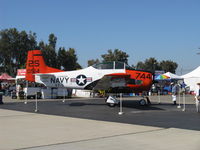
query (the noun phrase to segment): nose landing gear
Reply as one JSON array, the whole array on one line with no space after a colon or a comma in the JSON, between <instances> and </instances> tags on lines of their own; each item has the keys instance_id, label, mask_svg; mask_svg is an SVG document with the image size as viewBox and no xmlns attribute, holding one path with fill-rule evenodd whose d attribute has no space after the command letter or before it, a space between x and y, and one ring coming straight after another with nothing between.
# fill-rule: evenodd
<instances>
[{"instance_id":1,"label":"nose landing gear","mask_svg":"<svg viewBox=\"0 0 200 150\"><path fill-rule=\"evenodd\" d=\"M107 105L111 107L113 107L119 104L119 100L118 100L111 96L109 96L106 100Z\"/></svg>"}]
</instances>

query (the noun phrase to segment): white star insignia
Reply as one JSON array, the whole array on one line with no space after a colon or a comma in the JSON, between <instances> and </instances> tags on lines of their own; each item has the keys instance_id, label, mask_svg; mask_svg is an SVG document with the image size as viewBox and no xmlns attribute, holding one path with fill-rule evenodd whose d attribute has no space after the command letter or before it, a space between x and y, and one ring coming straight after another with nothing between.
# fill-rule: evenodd
<instances>
[{"instance_id":1,"label":"white star insignia","mask_svg":"<svg viewBox=\"0 0 200 150\"><path fill-rule=\"evenodd\" d=\"M86 82L83 82L87 79L82 77L84 76L79 76L81 77L77 79L79 82L79 84L84 84Z\"/></svg>"}]
</instances>

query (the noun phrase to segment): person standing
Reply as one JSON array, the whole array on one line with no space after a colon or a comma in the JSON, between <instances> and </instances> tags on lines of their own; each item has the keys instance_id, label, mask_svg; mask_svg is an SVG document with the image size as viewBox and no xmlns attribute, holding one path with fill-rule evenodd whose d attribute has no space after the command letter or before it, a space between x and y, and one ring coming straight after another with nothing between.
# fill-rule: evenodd
<instances>
[{"instance_id":1,"label":"person standing","mask_svg":"<svg viewBox=\"0 0 200 150\"><path fill-rule=\"evenodd\" d=\"M184 81L180 84L181 92L181 94L186 93L186 85Z\"/></svg>"},{"instance_id":2,"label":"person standing","mask_svg":"<svg viewBox=\"0 0 200 150\"><path fill-rule=\"evenodd\" d=\"M176 105L176 96L178 92L179 89L178 84L177 84L173 82L171 83L172 85L172 100L174 105Z\"/></svg>"},{"instance_id":3,"label":"person standing","mask_svg":"<svg viewBox=\"0 0 200 150\"><path fill-rule=\"evenodd\" d=\"M195 100L196 108L197 112L199 112L199 108L200 98L200 83L197 83L197 87L195 93Z\"/></svg>"},{"instance_id":4,"label":"person standing","mask_svg":"<svg viewBox=\"0 0 200 150\"><path fill-rule=\"evenodd\" d=\"M1 85L1 81L0 84L0 104L4 104L3 101L3 93Z\"/></svg>"}]
</instances>

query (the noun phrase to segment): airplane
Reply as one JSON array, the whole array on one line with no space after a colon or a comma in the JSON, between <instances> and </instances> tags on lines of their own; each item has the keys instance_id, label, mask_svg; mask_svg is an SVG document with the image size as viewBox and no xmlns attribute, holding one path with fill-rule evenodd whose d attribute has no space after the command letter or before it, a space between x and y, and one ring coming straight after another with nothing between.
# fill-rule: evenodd
<instances>
[{"instance_id":1,"label":"airplane","mask_svg":"<svg viewBox=\"0 0 200 150\"><path fill-rule=\"evenodd\" d=\"M104 90L110 93L140 93L145 91L149 91L153 82L153 76L151 72L146 71L136 70L126 64L122 62L109 62L96 64L83 69L71 71L65 71L50 67L46 65L42 54L41 50L30 50L28 52L26 66L26 80L33 82L39 83L44 85L47 87L60 87L74 89L97 90ZM150 104L149 98L147 101L141 101L141 104ZM108 104L116 103L118 102L112 102Z\"/></svg>"}]
</instances>

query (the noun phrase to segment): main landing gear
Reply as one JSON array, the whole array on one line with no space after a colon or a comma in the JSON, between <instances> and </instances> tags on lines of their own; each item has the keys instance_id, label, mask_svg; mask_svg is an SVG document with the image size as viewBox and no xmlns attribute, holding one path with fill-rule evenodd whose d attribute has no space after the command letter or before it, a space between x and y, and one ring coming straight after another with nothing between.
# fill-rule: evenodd
<instances>
[{"instance_id":1,"label":"main landing gear","mask_svg":"<svg viewBox=\"0 0 200 150\"><path fill-rule=\"evenodd\" d=\"M108 106L113 107L119 104L119 100L118 100L115 98L111 96L110 96L105 99L107 100L105 100ZM150 100L148 96L143 96L143 97L139 102L140 105L142 106L151 105L151 104Z\"/></svg>"},{"instance_id":2,"label":"main landing gear","mask_svg":"<svg viewBox=\"0 0 200 150\"><path fill-rule=\"evenodd\" d=\"M139 102L140 105L143 106L147 105L151 105L151 104L150 100L148 96L144 96Z\"/></svg>"}]
</instances>

